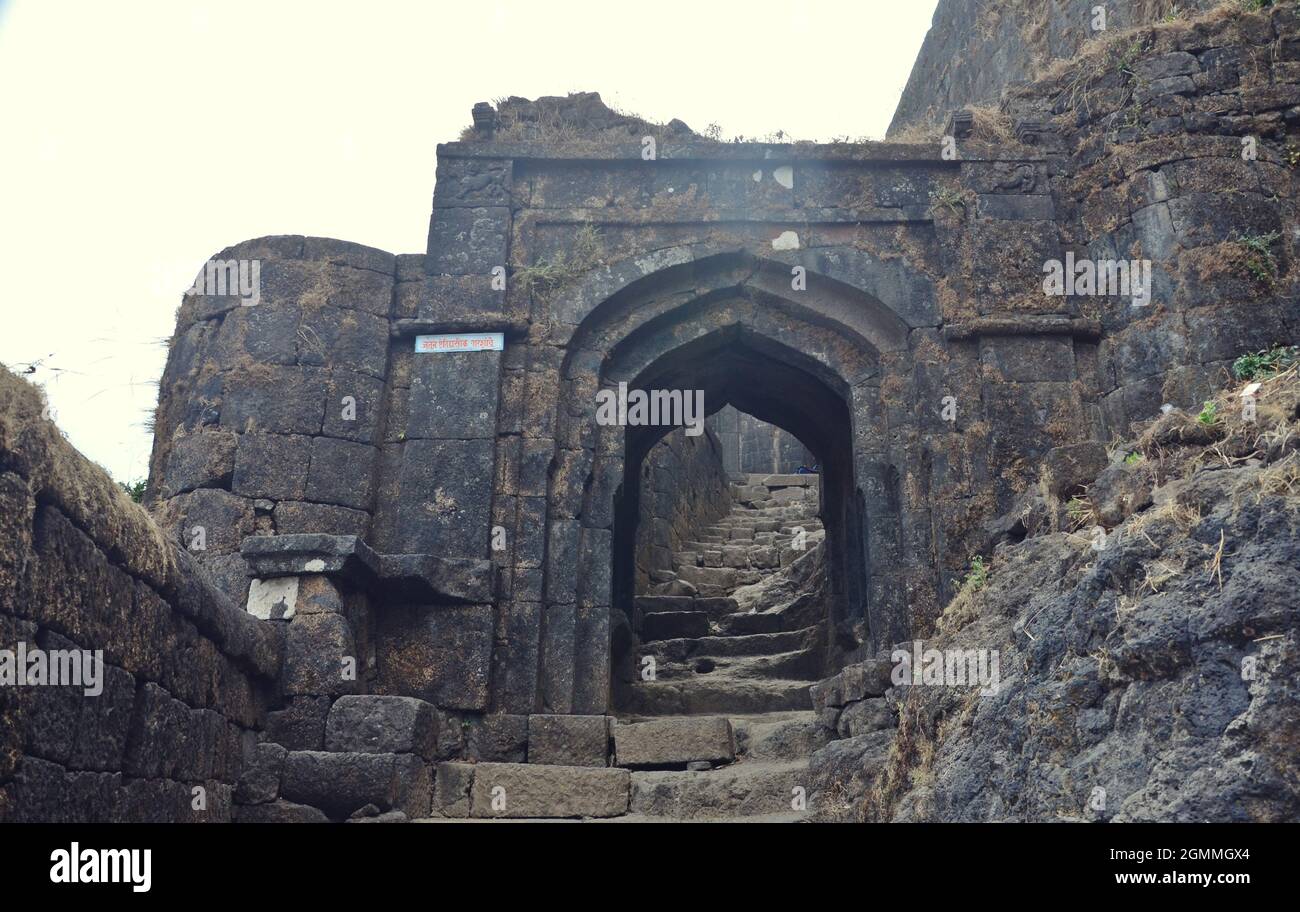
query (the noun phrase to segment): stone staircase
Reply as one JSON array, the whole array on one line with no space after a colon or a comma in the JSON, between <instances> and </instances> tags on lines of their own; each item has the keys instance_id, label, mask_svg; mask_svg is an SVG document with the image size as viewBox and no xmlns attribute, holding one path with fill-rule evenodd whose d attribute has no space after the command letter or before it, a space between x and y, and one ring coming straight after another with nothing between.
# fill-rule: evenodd
<instances>
[{"instance_id":1,"label":"stone staircase","mask_svg":"<svg viewBox=\"0 0 1300 912\"><path fill-rule=\"evenodd\" d=\"M673 573L660 575L648 594L636 597L634 624L639 628L641 643L638 665L643 677L620 696L620 710L638 716L714 713L760 713L812 709L808 686L821 675L824 633L820 610L800 599L802 575L794 569L810 569L825 533L817 516L817 475L754 475L747 484L732 484L733 508L727 516L700 530L673 555Z\"/></svg>"},{"instance_id":2,"label":"stone staircase","mask_svg":"<svg viewBox=\"0 0 1300 912\"><path fill-rule=\"evenodd\" d=\"M750 475L744 484L732 484L733 508L728 515L699 530L674 553L672 574L660 574L647 593L636 598L634 624L640 628L639 679L620 695L620 718L614 729L615 763L631 768L629 820L799 820L803 815L798 798L809 790L806 764L818 738L809 688L823 673L824 612L805 598L803 570L813 567L824 532L818 514L818 477L814 475ZM626 750L637 731L652 732L661 754L647 758ZM692 732L712 732L713 754ZM720 751L725 735L734 749Z\"/></svg>"},{"instance_id":3,"label":"stone staircase","mask_svg":"<svg viewBox=\"0 0 1300 912\"><path fill-rule=\"evenodd\" d=\"M633 623L641 641L634 659L641 678L619 689L617 718L609 721L608 767L598 755L590 760L535 759L530 735L529 763L438 764L433 810L445 821L576 818L609 822L796 822L811 813L815 786L808 759L836 735L816 713L811 688L824 675L825 613L817 583L824 531L818 517L818 477L808 475L752 475L732 486L732 512L692 535L674 555L672 572L658 572L648 592L635 599ZM605 717L547 717L548 724L573 728Z\"/></svg>"}]
</instances>

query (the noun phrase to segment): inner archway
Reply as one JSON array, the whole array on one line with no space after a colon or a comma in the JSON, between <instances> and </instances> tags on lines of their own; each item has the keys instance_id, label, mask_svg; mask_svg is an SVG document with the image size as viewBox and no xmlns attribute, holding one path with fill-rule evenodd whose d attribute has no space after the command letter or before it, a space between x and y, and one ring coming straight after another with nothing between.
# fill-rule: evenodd
<instances>
[{"instance_id":1,"label":"inner archway","mask_svg":"<svg viewBox=\"0 0 1300 912\"><path fill-rule=\"evenodd\" d=\"M613 546L613 630L613 663L615 708L634 712L799 709L807 702L805 681L825 673L866 636L869 561L854 471L851 415L845 385L804 363L807 357L739 325L694 340L669 351L627 384L631 390L701 391L706 414L713 415L727 406L789 432L801 442L821 471L815 476L776 483L772 491L748 491L748 474L732 473L738 499L753 501L738 507L772 528L738 527L733 534L772 534L755 549L764 563L783 560L820 591L790 611L769 612L738 604L727 587L755 582L760 573L741 573L738 568L707 567L716 549L701 549L699 568L660 595L637 591L636 545L646 508L641 482L647 457L666 434L683 432L670 426L627 426L623 479L615 498ZM679 681L641 688L650 663L670 656L661 650L638 648L653 640L697 639L706 631L732 640L715 648L749 651L772 649L773 664L798 661L798 670L772 668L772 685L707 686L695 693ZM718 547L716 561L738 557L739 547ZM678 651L699 652L698 644L682 642ZM701 673L713 671L709 659L700 659ZM816 617L809 616L810 601L816 601ZM800 632L803 638L774 636ZM671 636L675 631L693 635L683 638Z\"/></svg>"}]
</instances>

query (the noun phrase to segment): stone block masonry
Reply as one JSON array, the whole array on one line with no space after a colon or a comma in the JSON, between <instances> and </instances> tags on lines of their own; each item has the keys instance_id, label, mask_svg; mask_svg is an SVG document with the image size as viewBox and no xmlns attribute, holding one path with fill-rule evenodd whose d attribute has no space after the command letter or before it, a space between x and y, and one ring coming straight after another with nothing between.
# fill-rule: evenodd
<instances>
[{"instance_id":1,"label":"stone block masonry","mask_svg":"<svg viewBox=\"0 0 1300 912\"><path fill-rule=\"evenodd\" d=\"M422 253L396 255L332 239L289 236L242 241L217 256L261 262L257 304L215 294L184 297L161 385L146 515L65 445L21 382L0 376L0 530L0 631L6 643L104 651L103 694L0 688L0 817L37 818L314 820L550 816L785 814L819 736L839 737L814 768L877 768L893 723L872 658L891 645L930 635L975 557L1026 530L1008 517L1039 489L1058 515L1105 458L1104 445L1168 404L1195 411L1236 356L1300 337L1294 135L1300 120L1295 10L1285 5L1142 30L1126 67L1109 67L1111 45L1081 42L1079 69L1006 91L994 141L969 111L953 116L956 158L939 143L713 143L678 122L659 127L609 111L594 94L480 107L464 140L439 146L433 209ZM597 415L597 393L622 387L702 392L712 429L686 445L665 427L611 425ZM1042 279L1051 262L1150 260L1150 301L1135 307L1131 295L1047 294ZM501 350L416 351L416 336L500 333ZM641 738L669 714L717 716ZM196 787L209 797L205 819L190 804ZM642 158L642 136L656 137L656 157ZM666 677L642 677L646 658Z\"/></svg>"},{"instance_id":2,"label":"stone block masonry","mask_svg":"<svg viewBox=\"0 0 1300 912\"><path fill-rule=\"evenodd\" d=\"M0 654L89 655L99 663L96 687L0 681L0 822L225 822L233 818L236 786L256 752L257 731L276 692L283 648L279 629L249 615L212 584L187 553L164 534L141 507L131 503L105 473L75 452L47 417L38 391L0 370Z\"/></svg>"}]
</instances>

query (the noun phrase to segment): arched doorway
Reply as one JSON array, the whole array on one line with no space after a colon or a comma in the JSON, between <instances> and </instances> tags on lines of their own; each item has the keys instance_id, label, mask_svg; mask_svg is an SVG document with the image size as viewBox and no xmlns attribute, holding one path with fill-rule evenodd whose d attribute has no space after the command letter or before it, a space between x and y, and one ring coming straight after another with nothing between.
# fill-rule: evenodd
<instances>
[{"instance_id":1,"label":"arched doorway","mask_svg":"<svg viewBox=\"0 0 1300 912\"><path fill-rule=\"evenodd\" d=\"M858 620L868 649L903 638L907 628L898 600L880 598L872 583L873 554L896 554L900 541L896 472L887 463L878 343L903 349L907 332L899 319L872 298L824 285L818 295L776 294L772 271L785 268L739 256L716 258L707 269L669 269L613 296L586 316L567 341L556 430L557 455L548 495L548 584L543 627L542 700L550 711L606 711L610 704L610 636L616 611L626 611L631 592L631 559L638 509L635 481L646 452L672 427L610 427L597 420L596 393L602 389L702 390L709 414L728 405L790 431L817 454L823 468L822 518L826 528L830 599L827 661L841 661L850 644L842 635ZM551 556L574 555L576 564L562 573Z\"/></svg>"}]
</instances>

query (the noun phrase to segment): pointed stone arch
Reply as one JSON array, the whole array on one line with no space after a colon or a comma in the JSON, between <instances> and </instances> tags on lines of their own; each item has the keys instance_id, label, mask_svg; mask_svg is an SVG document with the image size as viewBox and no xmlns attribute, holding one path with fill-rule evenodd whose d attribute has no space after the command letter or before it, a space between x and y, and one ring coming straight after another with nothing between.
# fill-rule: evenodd
<instances>
[{"instance_id":1,"label":"pointed stone arch","mask_svg":"<svg viewBox=\"0 0 1300 912\"><path fill-rule=\"evenodd\" d=\"M730 404L793 432L820 457L825 469L824 508L834 608L828 626L832 635L860 622L873 646L902 639L907 625L899 597L872 585L872 554L896 554L901 542L896 469L888 463L880 389L882 356L906 358L908 323L867 293L817 273L807 273L807 292L789 288L789 266L736 251L683 261L658 259L660 270L637 278L585 312L580 324L563 333L566 350L561 369L554 458L548 486L541 695L546 711L603 712L609 708L611 612L624 611L630 594L628 569L637 513L634 492L641 461L652 444L671 428L601 427L596 420L596 393L602 388L704 389L708 412Z\"/></svg>"}]
</instances>

